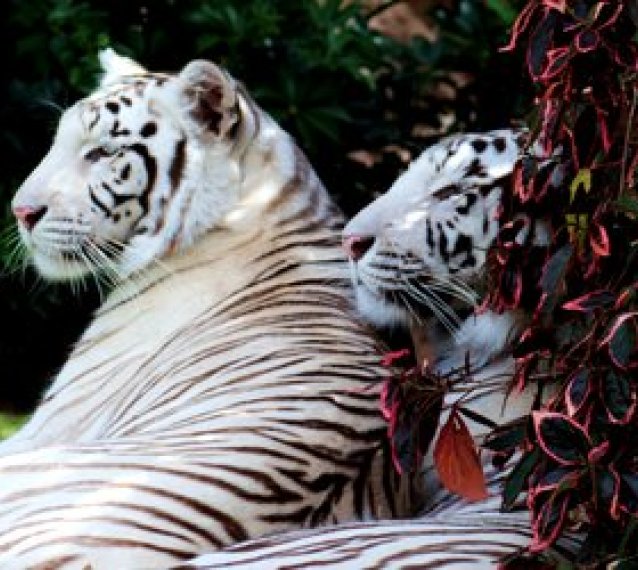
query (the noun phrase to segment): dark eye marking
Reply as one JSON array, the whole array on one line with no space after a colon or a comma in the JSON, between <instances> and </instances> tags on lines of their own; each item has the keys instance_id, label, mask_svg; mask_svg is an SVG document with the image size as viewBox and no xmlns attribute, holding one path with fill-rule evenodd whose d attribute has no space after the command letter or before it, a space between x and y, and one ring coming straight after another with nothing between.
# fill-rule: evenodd
<instances>
[{"instance_id":1,"label":"dark eye marking","mask_svg":"<svg viewBox=\"0 0 638 570\"><path fill-rule=\"evenodd\" d=\"M105 106L111 113L116 114L119 112L119 104L113 101L110 101L105 104Z\"/></svg>"},{"instance_id":2,"label":"dark eye marking","mask_svg":"<svg viewBox=\"0 0 638 570\"><path fill-rule=\"evenodd\" d=\"M114 152L109 152L103 147L97 147L90 150L84 155L84 159L91 163L97 163L101 158L113 156Z\"/></svg>"},{"instance_id":3,"label":"dark eye marking","mask_svg":"<svg viewBox=\"0 0 638 570\"><path fill-rule=\"evenodd\" d=\"M472 147L473 147L476 152L481 153L484 151L487 146L487 144L484 140L480 139L476 139L471 142Z\"/></svg>"},{"instance_id":4,"label":"dark eye marking","mask_svg":"<svg viewBox=\"0 0 638 570\"><path fill-rule=\"evenodd\" d=\"M152 122L147 122L142 128L140 132L140 134L143 138L147 138L152 136L156 134L157 130L157 126L156 123Z\"/></svg>"},{"instance_id":5,"label":"dark eye marking","mask_svg":"<svg viewBox=\"0 0 638 570\"><path fill-rule=\"evenodd\" d=\"M506 148L506 142L504 138L500 137L499 137L494 140L494 146L497 152L503 152Z\"/></svg>"},{"instance_id":6,"label":"dark eye marking","mask_svg":"<svg viewBox=\"0 0 638 570\"><path fill-rule=\"evenodd\" d=\"M132 104L132 102L130 98L125 96L121 96L120 99L120 100L125 106L130 107Z\"/></svg>"}]
</instances>

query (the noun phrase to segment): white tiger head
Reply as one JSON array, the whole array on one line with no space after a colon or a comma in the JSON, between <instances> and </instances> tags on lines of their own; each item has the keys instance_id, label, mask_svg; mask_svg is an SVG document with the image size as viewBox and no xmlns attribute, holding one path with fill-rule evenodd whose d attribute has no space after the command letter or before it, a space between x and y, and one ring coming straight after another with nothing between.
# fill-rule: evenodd
<instances>
[{"instance_id":1,"label":"white tiger head","mask_svg":"<svg viewBox=\"0 0 638 570\"><path fill-rule=\"evenodd\" d=\"M477 302L477 296L470 284L483 273L488 249L497 235L499 226L497 218L503 186L508 183L525 138L522 131L501 130L480 134L454 135L425 150L395 182L387 192L356 215L344 229L343 244L351 261L359 310L372 322L380 326L406 322L411 316L434 315L451 330L458 324L457 316L450 306L452 298L470 307Z\"/></svg>"},{"instance_id":2,"label":"white tiger head","mask_svg":"<svg viewBox=\"0 0 638 570\"><path fill-rule=\"evenodd\" d=\"M121 57L109 49L99 55L105 73L99 88L88 97L78 102L63 114L51 150L17 192L12 204L22 238L36 267L43 276L56 280L77 278L103 268L121 277L140 270L152 260L189 245L222 218L238 200L240 171L232 155L254 125L254 115L245 111L246 99L239 96L234 80L224 71L207 61L192 61L177 76L149 73L130 59Z\"/></svg>"}]
</instances>

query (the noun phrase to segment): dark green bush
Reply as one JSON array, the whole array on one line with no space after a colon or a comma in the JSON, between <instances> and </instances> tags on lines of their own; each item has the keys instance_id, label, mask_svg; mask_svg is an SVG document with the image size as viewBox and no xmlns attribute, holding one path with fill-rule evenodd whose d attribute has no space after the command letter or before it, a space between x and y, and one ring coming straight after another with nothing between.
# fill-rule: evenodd
<instances>
[{"instance_id":1,"label":"dark green bush","mask_svg":"<svg viewBox=\"0 0 638 570\"><path fill-rule=\"evenodd\" d=\"M60 110L93 88L97 69L96 51L108 45L135 58L153 70L176 71L192 58L204 57L222 64L244 82L257 101L296 137L329 189L349 215L388 185L406 164L387 146L395 144L416 154L439 131L446 129L479 129L504 126L517 112L520 64L510 56L498 55L512 16L512 0L458 0L430 14L442 31L434 44L421 39L403 45L369 29L366 12L357 1L346 5L340 0L324 0L296 2L281 0L92 0L5 0L0 28L8 54L1 92L0 137L4 176L0 181L0 215L9 223L9 201L16 188L47 150ZM25 277L0 278L0 405L30 406L45 380L64 358L67 345L87 322L89 309L97 303L95 292L88 292L81 303L62 288L32 291L34 278L28 270ZM371 167L349 157L355 151L364 151L374 160ZM9 255L4 243L0 259Z\"/></svg>"}]
</instances>

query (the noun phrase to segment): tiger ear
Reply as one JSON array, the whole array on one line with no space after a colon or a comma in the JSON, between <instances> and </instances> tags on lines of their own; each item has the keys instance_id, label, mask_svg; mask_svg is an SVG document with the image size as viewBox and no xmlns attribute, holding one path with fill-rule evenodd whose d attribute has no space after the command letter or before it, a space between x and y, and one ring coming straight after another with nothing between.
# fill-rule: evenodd
<instances>
[{"instance_id":1,"label":"tiger ear","mask_svg":"<svg viewBox=\"0 0 638 570\"><path fill-rule=\"evenodd\" d=\"M190 115L204 136L210 139L219 140L225 137L238 120L238 102L235 81L223 70L210 62L202 60L196 60L191 62L181 71L179 76L184 81L183 94L186 99Z\"/></svg>"},{"instance_id":2,"label":"tiger ear","mask_svg":"<svg viewBox=\"0 0 638 570\"><path fill-rule=\"evenodd\" d=\"M112 48L107 48L98 52L98 58L103 71L100 82L100 87L104 87L117 82L124 76L145 74L148 72L142 66L130 58L118 55Z\"/></svg>"}]
</instances>

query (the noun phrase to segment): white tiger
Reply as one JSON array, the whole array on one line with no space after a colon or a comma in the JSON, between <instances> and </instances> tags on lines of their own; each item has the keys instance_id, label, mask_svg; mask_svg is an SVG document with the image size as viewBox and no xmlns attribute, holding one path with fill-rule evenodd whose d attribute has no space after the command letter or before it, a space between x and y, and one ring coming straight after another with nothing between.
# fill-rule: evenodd
<instances>
[{"instance_id":1,"label":"white tiger","mask_svg":"<svg viewBox=\"0 0 638 570\"><path fill-rule=\"evenodd\" d=\"M471 373L453 383L445 395L440 423L445 422L453 405L462 402L463 407L500 424L518 419L530 412L536 395L534 389L508 395L515 362L510 355L511 343L523 320L520 314L487 312L462 318L456 312L471 309L479 297L475 287L484 277L487 251L499 230L497 215L503 192L526 140L524 132L518 130L501 130L478 134L454 135L425 150L382 196L358 213L344 228L343 245L348 253L360 311L379 326L409 324L432 343L430 364L443 375L470 362ZM197 558L181 568L233 569L294 568L331 570L421 568L444 569L495 568L500 561L530 544L532 533L529 511L524 507L509 513L500 512L502 485L511 470L512 462L504 470L493 467L491 454L481 451L489 498L473 504L441 488L431 449L425 458L422 471L426 501L419 516L413 520L360 523L266 537ZM578 548L580 536L569 535L551 552L556 559L567 558ZM474 440L479 446L491 428L465 417ZM434 334L432 315L445 325L445 333ZM545 239L540 227L533 237L540 242Z\"/></svg>"},{"instance_id":2,"label":"white tiger","mask_svg":"<svg viewBox=\"0 0 638 570\"><path fill-rule=\"evenodd\" d=\"M349 520L406 515L412 509L408 483L392 474L378 402L383 371L379 366L379 345L352 310L348 266L339 245L342 218L298 148L227 73L208 61L192 61L177 75L156 75L107 49L100 57L105 73L99 89L64 112L51 150L14 196L13 209L34 267L49 280L103 279L115 285L25 428L0 446L0 568L164 568L213 549L275 531Z\"/></svg>"}]
</instances>

